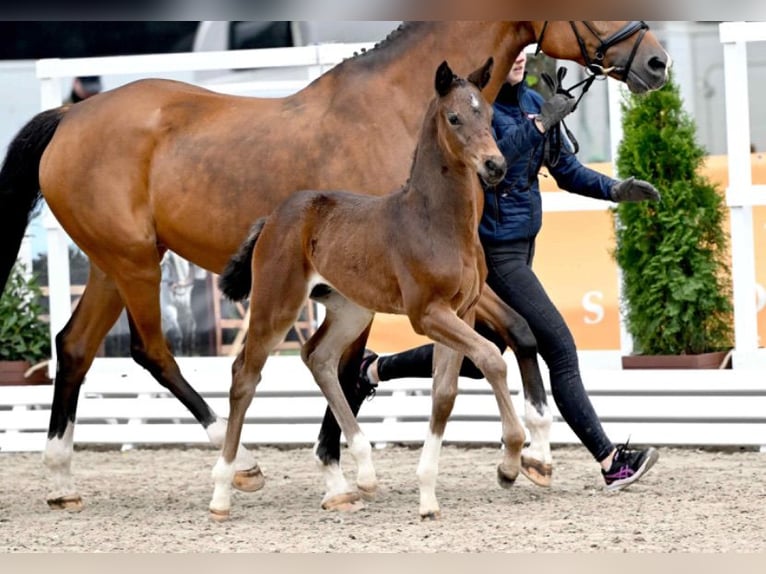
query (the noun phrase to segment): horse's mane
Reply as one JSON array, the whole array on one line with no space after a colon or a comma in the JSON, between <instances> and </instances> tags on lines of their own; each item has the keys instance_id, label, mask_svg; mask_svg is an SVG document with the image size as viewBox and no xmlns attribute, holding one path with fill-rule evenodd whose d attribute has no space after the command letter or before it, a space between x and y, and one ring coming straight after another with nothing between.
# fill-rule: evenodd
<instances>
[{"instance_id":1,"label":"horse's mane","mask_svg":"<svg viewBox=\"0 0 766 574\"><path fill-rule=\"evenodd\" d=\"M414 22L404 22L391 31L384 39L378 42L369 50L363 50L360 52L355 52L353 56L343 61L343 63L354 62L363 62L371 65L377 62L383 57L388 55L391 47L400 45L400 41L413 35L426 27L427 22Z\"/></svg>"}]
</instances>

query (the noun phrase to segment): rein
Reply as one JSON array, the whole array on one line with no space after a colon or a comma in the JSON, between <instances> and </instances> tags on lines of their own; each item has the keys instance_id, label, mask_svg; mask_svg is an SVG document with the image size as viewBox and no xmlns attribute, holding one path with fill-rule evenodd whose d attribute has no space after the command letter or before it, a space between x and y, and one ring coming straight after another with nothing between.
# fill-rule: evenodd
<instances>
[{"instance_id":1,"label":"rein","mask_svg":"<svg viewBox=\"0 0 766 574\"><path fill-rule=\"evenodd\" d=\"M645 21L630 21L618 31L605 39L601 39L597 33L587 21L582 21L586 28L600 43L592 59L588 51L584 39L580 34L574 21L569 22L580 48L588 77L567 89L563 88L562 83L567 71L565 67L560 67L557 72L557 77L555 81L545 72L540 75L554 94L562 94L574 98L572 91L582 85L582 89L576 100L572 112L576 109L584 95L590 88L596 79L605 79L610 72L615 71L616 67L604 68L603 63L606 51L611 47L638 33L637 37L625 66L622 70L621 79L625 82L640 44L649 28ZM571 131L563 120L558 124L551 127L546 133L543 141L544 149L544 155L551 166L555 166L560 159L562 143L561 130L562 126L573 147L574 155L579 151L579 144ZM542 45L549 21L545 21L537 41L536 56L542 51Z\"/></svg>"}]
</instances>

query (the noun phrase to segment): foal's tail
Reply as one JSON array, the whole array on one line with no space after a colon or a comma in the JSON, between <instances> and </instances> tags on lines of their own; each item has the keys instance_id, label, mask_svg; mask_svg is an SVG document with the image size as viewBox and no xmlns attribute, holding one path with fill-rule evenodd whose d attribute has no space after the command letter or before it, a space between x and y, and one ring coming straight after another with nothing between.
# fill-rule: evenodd
<instances>
[{"instance_id":1,"label":"foal's tail","mask_svg":"<svg viewBox=\"0 0 766 574\"><path fill-rule=\"evenodd\" d=\"M9 145L7 154L0 170L0 289L4 289L8 278L15 263L26 228L35 208L42 197L39 186L39 165L41 158L65 112L67 107L60 107L39 113L23 127Z\"/></svg>"},{"instance_id":2,"label":"foal's tail","mask_svg":"<svg viewBox=\"0 0 766 574\"><path fill-rule=\"evenodd\" d=\"M252 280L252 256L256 242L266 221L265 217L257 220L252 226L247 238L240 246L236 254L231 258L219 279L219 286L222 292L231 300L238 301L246 298L250 292Z\"/></svg>"}]
</instances>

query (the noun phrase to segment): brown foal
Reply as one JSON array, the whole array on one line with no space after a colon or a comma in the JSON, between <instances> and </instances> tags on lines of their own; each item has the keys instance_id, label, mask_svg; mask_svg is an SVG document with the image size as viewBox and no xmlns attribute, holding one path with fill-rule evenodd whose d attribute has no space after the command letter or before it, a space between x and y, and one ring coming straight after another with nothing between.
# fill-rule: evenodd
<instances>
[{"instance_id":1,"label":"brown foal","mask_svg":"<svg viewBox=\"0 0 766 574\"><path fill-rule=\"evenodd\" d=\"M337 191L311 191L294 195L257 224L221 278L225 294L237 298L247 294L247 286L237 279L248 276L237 269L249 265L252 276L249 329L244 348L235 362L230 398L230 414L222 453L214 469L215 490L210 506L211 516L219 520L228 518L235 459L245 413L251 402L265 361L295 320L309 292L327 307L327 318L303 348L301 353L340 425L358 467L357 487L365 496L375 492L377 481L371 458L371 448L346 400L338 379L338 366L342 353L367 327L375 312L406 314L416 332L430 337L436 344L431 421L418 468L421 517L437 518L440 512L435 490L439 451L444 430L457 394L458 368L466 355L482 370L492 387L500 410L505 456L497 471L507 485L512 483L520 471L521 451L525 434L508 395L506 365L498 349L472 329L474 309L487 273L477 231L484 200L478 176L490 185L502 179L506 165L491 132L492 107L480 93L491 77L492 58L465 80L454 75L446 61L438 67L435 79L436 96L430 103L422 125L408 182L398 192L379 198ZM348 487L339 469L335 469L335 488L325 496L324 507L348 504L360 495Z\"/></svg>"}]
</instances>

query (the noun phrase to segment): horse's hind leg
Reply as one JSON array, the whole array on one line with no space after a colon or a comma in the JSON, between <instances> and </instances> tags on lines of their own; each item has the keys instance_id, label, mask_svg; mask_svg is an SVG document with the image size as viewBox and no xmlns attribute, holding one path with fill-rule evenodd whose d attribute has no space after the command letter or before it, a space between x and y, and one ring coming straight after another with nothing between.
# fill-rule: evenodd
<instances>
[{"instance_id":1,"label":"horse's hind leg","mask_svg":"<svg viewBox=\"0 0 766 574\"><path fill-rule=\"evenodd\" d=\"M137 363L146 369L164 387L180 400L206 430L211 443L217 446L221 446L226 430L226 420L217 416L202 397L193 389L183 376L167 344L162 331L159 300L160 278L159 253L152 245L141 252L135 251L130 259L123 257L110 260L108 272L112 277L128 310L131 332L131 355ZM242 490L254 491L263 487L264 480L253 455L240 444L235 465L238 471L234 485Z\"/></svg>"},{"instance_id":2,"label":"horse's hind leg","mask_svg":"<svg viewBox=\"0 0 766 574\"><path fill-rule=\"evenodd\" d=\"M476 308L477 322L482 322L496 332L501 334L509 347L513 350L520 372L525 399L525 422L530 434L530 444L522 450L522 473L538 486L550 486L552 477L552 458L550 444L550 435L552 423L552 414L547 403L547 397L539 367L537 356L537 343L525 319L501 300L486 284Z\"/></svg>"},{"instance_id":3,"label":"horse's hind leg","mask_svg":"<svg viewBox=\"0 0 766 574\"><path fill-rule=\"evenodd\" d=\"M359 371L365 347L371 327L371 322L359 336L345 351L340 359L338 369L340 384L353 415L357 416L361 406L370 391L369 387L361 388L359 384ZM334 476L340 470L341 446L341 431L337 421L328 405L324 415L314 451L315 456L324 476Z\"/></svg>"},{"instance_id":4,"label":"horse's hind leg","mask_svg":"<svg viewBox=\"0 0 766 574\"><path fill-rule=\"evenodd\" d=\"M71 475L71 462L73 450L73 437L80 387L101 342L118 317L124 305L114 283L92 264L84 293L66 326L56 337L57 365L47 442L42 458L53 480L53 489L47 500L49 506L54 509L78 510L82 509L82 499L78 493Z\"/></svg>"},{"instance_id":5,"label":"horse's hind leg","mask_svg":"<svg viewBox=\"0 0 766 574\"><path fill-rule=\"evenodd\" d=\"M228 520L231 504L231 487L235 474L234 461L240 441L242 428L246 412L253 399L257 385L261 379L261 371L270 353L284 337L297 318L306 298L306 285L299 280L300 270L290 274L283 266L288 263L267 258L259 262L259 273L254 277L250 307L250 320L244 346L234 363L232 370L232 381L229 396L230 412L224 441L221 453L213 469L214 491L209 507L211 518L216 521ZM292 263L300 265L298 258L293 258ZM281 267L280 272L273 269L275 265Z\"/></svg>"},{"instance_id":6,"label":"horse's hind leg","mask_svg":"<svg viewBox=\"0 0 766 574\"><path fill-rule=\"evenodd\" d=\"M417 474L420 486L420 501L419 512L422 519L438 519L440 515L440 510L435 491L441 445L447 421L452 411L458 390L458 379L460 367L463 359L462 355L446 346L436 343L434 347L433 366L432 408L428 434L424 442L417 470Z\"/></svg>"},{"instance_id":7,"label":"horse's hind leg","mask_svg":"<svg viewBox=\"0 0 766 574\"><path fill-rule=\"evenodd\" d=\"M234 463L241 437L241 432L246 412L252 401L257 385L261 379L261 372L271 350L280 342L291 326L291 321L283 322L283 329L271 330L271 322L256 317L258 327L254 328L255 323L251 320L251 327L243 348L232 366L232 380L229 396L230 411L221 453L212 471L214 483L214 491L209 505L210 517L217 522L228 520L230 513L232 484L236 484L236 470Z\"/></svg>"},{"instance_id":8,"label":"horse's hind leg","mask_svg":"<svg viewBox=\"0 0 766 574\"><path fill-rule=\"evenodd\" d=\"M326 318L318 330L303 347L302 356L327 400L330 408L345 435L349 450L357 464L357 487L365 498L372 498L377 488L377 480L371 457L371 445L362 432L340 386L338 379L338 366L343 352L369 327L374 313L349 301L333 290L316 299L326 307ZM338 460L328 462L317 456L317 461L325 476L326 490L322 503L324 509L351 510L358 508L358 495L348 487ZM314 448L317 455L318 443Z\"/></svg>"}]
</instances>

